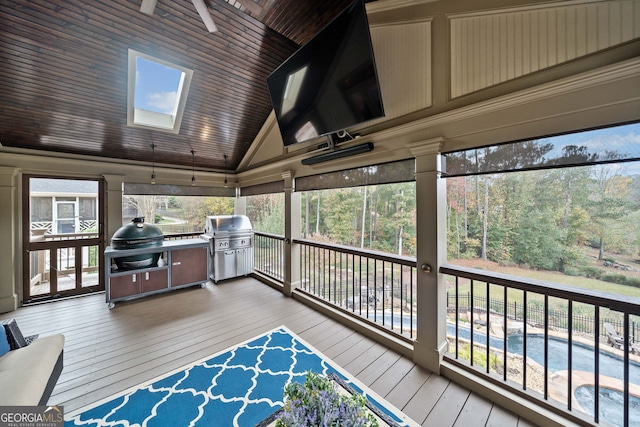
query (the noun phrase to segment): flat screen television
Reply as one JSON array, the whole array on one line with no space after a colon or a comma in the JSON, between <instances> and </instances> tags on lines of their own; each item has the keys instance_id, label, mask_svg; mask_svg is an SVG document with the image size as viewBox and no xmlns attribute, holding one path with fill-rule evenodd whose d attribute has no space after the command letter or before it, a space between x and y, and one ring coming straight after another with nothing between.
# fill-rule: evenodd
<instances>
[{"instance_id":1,"label":"flat screen television","mask_svg":"<svg viewBox=\"0 0 640 427\"><path fill-rule=\"evenodd\" d=\"M267 84L285 147L321 136L339 132L364 122L385 116L365 6L363 0L356 0L267 77Z\"/></svg>"}]
</instances>

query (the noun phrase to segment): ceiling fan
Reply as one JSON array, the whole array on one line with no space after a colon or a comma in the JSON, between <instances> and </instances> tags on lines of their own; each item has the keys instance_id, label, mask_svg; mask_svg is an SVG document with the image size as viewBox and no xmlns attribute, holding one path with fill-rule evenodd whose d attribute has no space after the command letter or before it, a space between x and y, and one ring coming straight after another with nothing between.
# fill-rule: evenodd
<instances>
[{"instance_id":1,"label":"ceiling fan","mask_svg":"<svg viewBox=\"0 0 640 427\"><path fill-rule=\"evenodd\" d=\"M204 1L205 0L191 0L201 18L207 29L210 33L217 32L217 27L212 18ZM157 0L142 0L140 11L145 14L152 15L156 6Z\"/></svg>"}]
</instances>

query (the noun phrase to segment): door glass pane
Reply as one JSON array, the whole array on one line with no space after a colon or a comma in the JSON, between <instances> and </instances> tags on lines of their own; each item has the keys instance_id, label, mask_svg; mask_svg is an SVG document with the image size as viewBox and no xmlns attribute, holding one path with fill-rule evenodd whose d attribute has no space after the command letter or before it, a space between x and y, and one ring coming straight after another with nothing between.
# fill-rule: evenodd
<instances>
[{"instance_id":1,"label":"door glass pane","mask_svg":"<svg viewBox=\"0 0 640 427\"><path fill-rule=\"evenodd\" d=\"M82 281L81 286L86 287L99 286L99 259L100 255L98 246L86 246L82 248Z\"/></svg>"},{"instance_id":2,"label":"door glass pane","mask_svg":"<svg viewBox=\"0 0 640 427\"><path fill-rule=\"evenodd\" d=\"M75 248L59 248L57 251L58 264L57 279L57 287L58 291L70 290L76 288L75 259Z\"/></svg>"},{"instance_id":3,"label":"door glass pane","mask_svg":"<svg viewBox=\"0 0 640 427\"><path fill-rule=\"evenodd\" d=\"M50 292L50 263L48 259L49 254L49 250L42 250L38 251L30 251L28 255L30 259L30 292L32 296L47 294Z\"/></svg>"}]
</instances>

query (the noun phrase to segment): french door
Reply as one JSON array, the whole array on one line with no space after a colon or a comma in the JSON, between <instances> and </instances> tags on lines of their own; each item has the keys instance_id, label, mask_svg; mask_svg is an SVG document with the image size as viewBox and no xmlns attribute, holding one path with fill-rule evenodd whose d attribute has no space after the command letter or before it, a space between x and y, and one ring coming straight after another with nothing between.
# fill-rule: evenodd
<instances>
[{"instance_id":1,"label":"french door","mask_svg":"<svg viewBox=\"0 0 640 427\"><path fill-rule=\"evenodd\" d=\"M103 181L101 180L24 175L22 204L23 208L23 244L25 249L23 257L23 303L28 303L104 290L104 268L102 258L104 251L103 225L104 221Z\"/></svg>"}]
</instances>

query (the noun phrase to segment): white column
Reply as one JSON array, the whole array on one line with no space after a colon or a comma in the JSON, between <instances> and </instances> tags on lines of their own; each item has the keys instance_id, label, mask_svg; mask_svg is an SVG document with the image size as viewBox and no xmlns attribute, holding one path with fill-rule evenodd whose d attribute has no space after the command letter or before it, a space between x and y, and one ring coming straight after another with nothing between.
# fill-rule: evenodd
<instances>
[{"instance_id":1,"label":"white column","mask_svg":"<svg viewBox=\"0 0 640 427\"><path fill-rule=\"evenodd\" d=\"M284 255L284 294L290 296L295 288L299 286L300 282L300 248L298 244L294 244L292 240L300 238L301 224L301 194L295 192L295 183L292 171L287 171L282 174L284 181L285 209L285 232Z\"/></svg>"},{"instance_id":2,"label":"white column","mask_svg":"<svg viewBox=\"0 0 640 427\"><path fill-rule=\"evenodd\" d=\"M20 235L18 216L18 195L16 187L16 183L19 170L15 168L0 166L0 236L4 236L0 240L0 283L0 313L12 311L18 308L19 297L16 291L16 284L21 283L22 263L22 257L16 247L16 236Z\"/></svg>"},{"instance_id":3,"label":"white column","mask_svg":"<svg viewBox=\"0 0 640 427\"><path fill-rule=\"evenodd\" d=\"M237 215L246 215L246 208L247 198L240 195L240 188L236 188L236 194L234 202L234 214Z\"/></svg>"},{"instance_id":4,"label":"white column","mask_svg":"<svg viewBox=\"0 0 640 427\"><path fill-rule=\"evenodd\" d=\"M116 231L123 225L122 222L123 191L124 175L103 175L105 182L106 198L105 196L106 206L105 244L108 246L111 238Z\"/></svg>"},{"instance_id":5,"label":"white column","mask_svg":"<svg viewBox=\"0 0 640 427\"><path fill-rule=\"evenodd\" d=\"M417 303L418 307L417 338L414 345L414 362L439 375L443 356L447 349L446 330L446 284L444 276L438 273L439 266L446 261L446 190L445 181L441 178L442 168L440 150L444 139L437 138L412 144L408 147L416 159L417 261Z\"/></svg>"}]
</instances>

